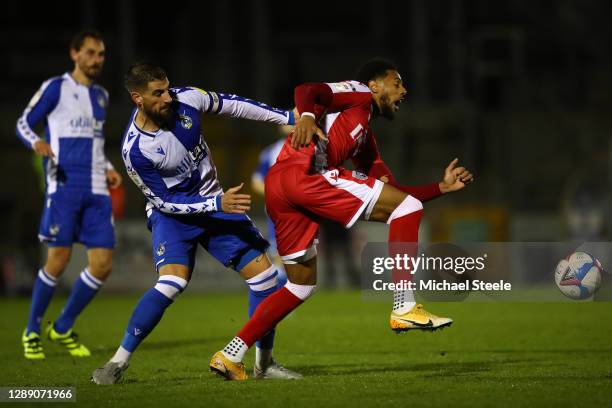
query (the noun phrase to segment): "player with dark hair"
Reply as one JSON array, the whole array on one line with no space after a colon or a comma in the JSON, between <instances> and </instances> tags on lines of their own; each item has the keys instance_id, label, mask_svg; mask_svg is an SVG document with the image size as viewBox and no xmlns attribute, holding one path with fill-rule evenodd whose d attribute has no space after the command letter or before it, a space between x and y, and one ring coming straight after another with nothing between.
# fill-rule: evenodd
<instances>
[{"instance_id":1,"label":"player with dark hair","mask_svg":"<svg viewBox=\"0 0 612 408\"><path fill-rule=\"evenodd\" d=\"M250 209L250 195L238 193L243 184L223 192L211 157L211 153L203 137L200 117L201 113L249 119L285 125L294 123L294 113L279 109L235 95L209 92L193 87L170 88L165 71L156 65L146 63L133 65L126 74L125 85L136 107L132 114L123 140L122 155L129 175L147 199L148 226L152 233L153 253L158 279L154 287L147 291L134 309L121 344L114 356L101 368L94 371L92 378L96 384L113 384L120 380L128 365L133 352L158 323L166 310L187 286L194 268L196 250L199 244L222 264L239 272L249 286L249 315L264 300L277 289L278 272L265 253L269 245L245 213ZM302 376L281 366L272 357L274 327L260 338L256 352L255 378L296 379Z\"/></svg>"},{"instance_id":2,"label":"player with dark hair","mask_svg":"<svg viewBox=\"0 0 612 408\"><path fill-rule=\"evenodd\" d=\"M266 208L275 226L278 250L288 275L287 284L260 304L249 321L226 347L214 355L210 364L212 369L225 373L228 379L241 379L242 361L244 354L252 344L293 310L311 296L316 286L316 239L320 218L326 218L350 228L358 219L385 222L390 225L389 238L390 247L397 243L416 243L423 206L421 202L430 200L442 194L460 190L473 180L472 174L463 167L456 167L458 160L453 160L445 170L442 181L424 186L403 186L399 184L380 156L369 120L378 117L393 118L407 92L395 65L377 58L367 63L357 73L357 80L334 83L307 83L295 88L295 104L301 116L274 165L266 177ZM452 319L432 315L415 302L411 291L395 291L390 323L393 330L402 331L417 329L430 330L451 325ZM357 169L353 172L340 166L350 158Z\"/></svg>"},{"instance_id":3,"label":"player with dark hair","mask_svg":"<svg viewBox=\"0 0 612 408\"><path fill-rule=\"evenodd\" d=\"M45 359L40 337L42 318L50 302L59 278L70 260L73 243L78 242L86 246L88 263L73 286L70 296L58 319L46 329L46 337L65 347L72 356L85 357L90 355L89 350L79 342L78 336L72 329L78 316L94 297L111 272L113 249L115 244L109 188L117 188L123 180L105 156L103 127L108 103L108 91L93 82L101 75L105 59L105 45L99 33L92 31L84 31L75 35L70 44L70 56L75 65L72 72L45 81L18 120L16 130L18 137L39 156L43 158L46 186L45 206L41 220L39 237L48 247L46 264L39 271L33 289L28 323L22 337L25 357L29 359ZM33 129L41 123L45 123L45 135L41 139Z\"/></svg>"}]
</instances>

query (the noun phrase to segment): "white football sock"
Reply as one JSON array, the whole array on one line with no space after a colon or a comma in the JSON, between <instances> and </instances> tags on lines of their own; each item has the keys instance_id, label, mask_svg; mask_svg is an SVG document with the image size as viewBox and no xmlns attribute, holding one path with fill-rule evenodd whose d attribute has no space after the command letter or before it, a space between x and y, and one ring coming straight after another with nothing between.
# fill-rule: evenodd
<instances>
[{"instance_id":1,"label":"white football sock","mask_svg":"<svg viewBox=\"0 0 612 408\"><path fill-rule=\"evenodd\" d=\"M226 358L235 363L241 362L245 355L248 350L248 347L244 341L238 337L234 337L226 346L222 351L222 353Z\"/></svg>"},{"instance_id":2,"label":"white football sock","mask_svg":"<svg viewBox=\"0 0 612 408\"><path fill-rule=\"evenodd\" d=\"M110 361L113 362L124 363L129 362L132 353L127 350L121 346L119 346L119 347L115 354L111 359Z\"/></svg>"},{"instance_id":3,"label":"white football sock","mask_svg":"<svg viewBox=\"0 0 612 408\"><path fill-rule=\"evenodd\" d=\"M272 349L262 349L258 347L256 347L256 354L255 365L260 369L265 369L271 364L272 360Z\"/></svg>"},{"instance_id":4,"label":"white football sock","mask_svg":"<svg viewBox=\"0 0 612 408\"><path fill-rule=\"evenodd\" d=\"M393 310L396 314L401 315L406 313L412 309L416 304L414 297L414 294L412 290L394 290L394 299Z\"/></svg>"}]
</instances>

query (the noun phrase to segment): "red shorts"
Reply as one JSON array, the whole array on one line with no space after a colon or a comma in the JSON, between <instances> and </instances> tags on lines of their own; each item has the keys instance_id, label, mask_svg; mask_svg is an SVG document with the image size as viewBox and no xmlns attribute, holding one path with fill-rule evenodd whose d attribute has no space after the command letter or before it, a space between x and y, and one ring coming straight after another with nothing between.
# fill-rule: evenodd
<instances>
[{"instance_id":1,"label":"red shorts","mask_svg":"<svg viewBox=\"0 0 612 408\"><path fill-rule=\"evenodd\" d=\"M384 185L382 181L357 172L341 168L330 169L323 173L310 173L310 164L280 163L272 167L265 180L265 198L267 211L275 226L278 251L284 263L293 263L311 258L316 252L313 246L318 233L320 218L326 218L342 224L349 229L359 218L368 219Z\"/></svg>"}]
</instances>

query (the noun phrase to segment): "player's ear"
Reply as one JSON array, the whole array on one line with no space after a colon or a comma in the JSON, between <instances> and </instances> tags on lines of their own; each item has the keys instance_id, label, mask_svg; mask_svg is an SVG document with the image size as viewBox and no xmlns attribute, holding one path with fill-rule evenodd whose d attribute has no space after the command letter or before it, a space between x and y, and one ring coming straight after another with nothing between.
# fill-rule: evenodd
<instances>
[{"instance_id":1,"label":"player's ear","mask_svg":"<svg viewBox=\"0 0 612 408\"><path fill-rule=\"evenodd\" d=\"M70 56L72 61L75 62L77 61L78 55L78 50L74 49L75 48L70 48Z\"/></svg>"},{"instance_id":2,"label":"player's ear","mask_svg":"<svg viewBox=\"0 0 612 408\"><path fill-rule=\"evenodd\" d=\"M143 103L143 99L141 94L137 92L133 91L129 93L132 100L139 108L142 107Z\"/></svg>"},{"instance_id":3,"label":"player's ear","mask_svg":"<svg viewBox=\"0 0 612 408\"><path fill-rule=\"evenodd\" d=\"M371 80L368 82L368 86L372 93L378 93L380 90L380 86L376 80Z\"/></svg>"}]
</instances>

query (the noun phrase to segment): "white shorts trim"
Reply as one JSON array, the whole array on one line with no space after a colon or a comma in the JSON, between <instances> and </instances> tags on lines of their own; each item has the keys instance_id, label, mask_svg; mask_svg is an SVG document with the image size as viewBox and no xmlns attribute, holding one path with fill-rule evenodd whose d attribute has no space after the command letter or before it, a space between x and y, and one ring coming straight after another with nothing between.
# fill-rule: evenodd
<instances>
[{"instance_id":1,"label":"white shorts trim","mask_svg":"<svg viewBox=\"0 0 612 408\"><path fill-rule=\"evenodd\" d=\"M302 263L314 258L317 254L316 244L319 242L315 239L314 241L308 249L299 251L291 254L280 256L284 264L293 264Z\"/></svg>"},{"instance_id":2,"label":"white shorts trim","mask_svg":"<svg viewBox=\"0 0 612 408\"><path fill-rule=\"evenodd\" d=\"M345 226L347 229L352 227L354 224L361 216L363 214L365 220L368 220L384 186L384 182L379 180L375 180L374 186L370 190L364 200L363 198L363 203L360 207L356 212L350 221Z\"/></svg>"},{"instance_id":3,"label":"white shorts trim","mask_svg":"<svg viewBox=\"0 0 612 408\"><path fill-rule=\"evenodd\" d=\"M362 204L350 220L345 226L347 229L352 227L366 209L366 208L370 208L370 213L384 185L383 181L375 180L374 186L371 187L364 183L359 183L349 179L340 177L338 169L332 169L320 174L329 182L329 184L345 191L351 194L362 201ZM374 199L374 203L372 203L373 197Z\"/></svg>"},{"instance_id":4,"label":"white shorts trim","mask_svg":"<svg viewBox=\"0 0 612 408\"><path fill-rule=\"evenodd\" d=\"M379 180L376 180L376 182L374 186L375 191L373 196L371 198L367 207L366 208L363 219L367 221L370 217L374 207L377 202L379 198L385 183Z\"/></svg>"}]
</instances>

